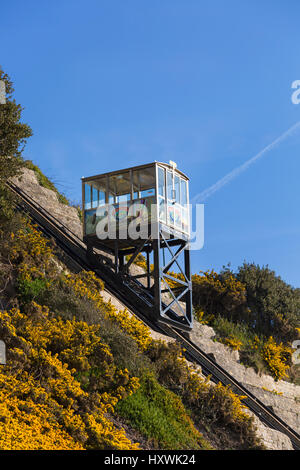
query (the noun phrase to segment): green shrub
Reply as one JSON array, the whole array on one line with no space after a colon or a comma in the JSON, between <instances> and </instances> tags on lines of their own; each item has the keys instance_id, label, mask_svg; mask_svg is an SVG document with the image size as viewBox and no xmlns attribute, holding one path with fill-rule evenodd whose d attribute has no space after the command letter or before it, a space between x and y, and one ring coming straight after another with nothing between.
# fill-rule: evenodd
<instances>
[{"instance_id":1,"label":"green shrub","mask_svg":"<svg viewBox=\"0 0 300 470\"><path fill-rule=\"evenodd\" d=\"M177 392L180 390L181 385L187 381L188 373L186 362L183 358L181 348L179 344L175 342L169 343L162 341L153 341L147 350L146 353L153 363L159 382L165 385L170 389Z\"/></svg>"},{"instance_id":2,"label":"green shrub","mask_svg":"<svg viewBox=\"0 0 300 470\"><path fill-rule=\"evenodd\" d=\"M19 297L21 301L21 303L26 304L38 298L41 294L45 292L47 288L47 282L43 279L28 280L26 279L19 279L17 283Z\"/></svg>"},{"instance_id":3,"label":"green shrub","mask_svg":"<svg viewBox=\"0 0 300 470\"><path fill-rule=\"evenodd\" d=\"M213 320L212 325L218 336L217 337L223 338L232 336L236 338L244 344L246 344L249 340L249 339L254 337L250 330L246 325L232 322L227 319L220 316L218 316Z\"/></svg>"},{"instance_id":4,"label":"green shrub","mask_svg":"<svg viewBox=\"0 0 300 470\"><path fill-rule=\"evenodd\" d=\"M129 421L132 426L153 442L154 447L166 449L192 449L194 450L211 448L194 426L183 405L179 397L166 389L157 382L153 375L148 374L142 378L140 388L131 396L119 402L116 409L118 413Z\"/></svg>"},{"instance_id":5,"label":"green shrub","mask_svg":"<svg viewBox=\"0 0 300 470\"><path fill-rule=\"evenodd\" d=\"M246 301L246 290L244 284L236 279L235 275L231 272L225 271L219 274L213 271L201 272L192 276L193 304L196 310L203 311L207 317L214 315L221 315L231 320L248 322L249 312Z\"/></svg>"},{"instance_id":6,"label":"green shrub","mask_svg":"<svg viewBox=\"0 0 300 470\"><path fill-rule=\"evenodd\" d=\"M282 357L274 368L274 360L266 360L266 351L271 337L274 344L273 349L280 349L281 342L283 347L288 348L293 340L300 337L300 289L296 289L286 283L267 267L261 267L252 263L244 263L234 274L227 266L219 273L212 271L192 276L193 286L193 301L196 320L203 324L208 324L213 327L217 335L216 340L240 351L240 359L243 364L254 367L256 371L270 374L277 379L284 376L278 370L284 370L290 362L289 357ZM291 380L298 380L294 371L289 376Z\"/></svg>"},{"instance_id":7,"label":"green shrub","mask_svg":"<svg viewBox=\"0 0 300 470\"><path fill-rule=\"evenodd\" d=\"M238 449L257 448L262 448L255 435L255 431L252 420L243 412L243 408L240 397L234 394L229 387L222 386L220 383L216 386L209 383L209 377L205 381L196 373L192 369L183 358L180 348L176 343L168 343L160 341L153 341L147 353L154 363L157 376L161 384L168 388L181 397L183 404L191 410L194 423L209 430L210 435L214 434L214 438L218 441L221 448L226 448L233 447ZM232 434L229 440L227 434Z\"/></svg>"},{"instance_id":8,"label":"green shrub","mask_svg":"<svg viewBox=\"0 0 300 470\"><path fill-rule=\"evenodd\" d=\"M284 377L290 362L290 349L279 343L277 345L272 337L266 338L255 334L255 331L245 324L235 323L219 316L213 320L212 325L216 333L216 340L221 342L233 349L239 350L241 362L245 365L253 367L258 373L266 373L271 375L277 380ZM270 343L272 346L272 353L270 350ZM273 357L275 353L276 361Z\"/></svg>"},{"instance_id":9,"label":"green shrub","mask_svg":"<svg viewBox=\"0 0 300 470\"><path fill-rule=\"evenodd\" d=\"M201 313L201 319L207 320L210 315L220 316L237 324L247 325L251 331L266 338L273 336L276 341L286 344L298 337L297 329L300 324L300 289L296 289L287 284L283 280L267 267L261 267L257 265L244 263L234 274L229 268L224 268L220 273L212 272L203 272L199 275L192 275L193 287L193 300L195 311Z\"/></svg>"},{"instance_id":10,"label":"green shrub","mask_svg":"<svg viewBox=\"0 0 300 470\"><path fill-rule=\"evenodd\" d=\"M146 370L154 372L154 367L149 358L141 352L135 340L131 337L122 329L118 325L108 318L100 314L98 321L101 327L101 334L104 341L109 345L117 365L121 368L126 368L132 375L141 376Z\"/></svg>"},{"instance_id":11,"label":"green shrub","mask_svg":"<svg viewBox=\"0 0 300 470\"><path fill-rule=\"evenodd\" d=\"M286 283L267 266L261 267L252 263L244 263L237 271L236 278L245 285L247 298L247 304L251 311L250 321L249 326L255 330L257 334L262 335L267 338L273 336L276 341L286 344L290 342L298 337L297 329L300 325L300 289L296 289Z\"/></svg>"}]
</instances>

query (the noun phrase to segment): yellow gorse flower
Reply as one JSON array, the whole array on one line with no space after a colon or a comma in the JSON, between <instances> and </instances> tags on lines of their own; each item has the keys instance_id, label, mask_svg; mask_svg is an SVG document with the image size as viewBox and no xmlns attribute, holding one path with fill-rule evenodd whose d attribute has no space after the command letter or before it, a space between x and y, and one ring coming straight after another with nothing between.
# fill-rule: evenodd
<instances>
[{"instance_id":1,"label":"yellow gorse flower","mask_svg":"<svg viewBox=\"0 0 300 470\"><path fill-rule=\"evenodd\" d=\"M118 370L114 364L113 356L108 345L102 342L98 325L89 325L81 321L51 318L48 308L33 302L30 314L25 314L15 308L5 312L0 312L1 335L7 344L9 352L8 364L0 367L0 449L75 449L94 448L137 449L138 445L133 443L127 438L123 429L118 429L106 415L114 412L115 406L119 400L133 393L139 386L139 379L130 376L128 370ZM93 393L84 390L83 385L77 377L79 373L87 374L88 380L94 380ZM97 391L97 382L102 380L112 384L109 392L101 393ZM98 375L93 379L92 371L98 363L99 370Z\"/></svg>"},{"instance_id":2,"label":"yellow gorse flower","mask_svg":"<svg viewBox=\"0 0 300 470\"><path fill-rule=\"evenodd\" d=\"M137 343L141 350L146 350L152 340L150 333L150 329L134 316L131 316L127 310L120 311L110 302L104 302L101 292L104 288L103 282L92 272L83 271L79 275L69 274L64 277L64 281L67 285L71 286L77 295L82 298L86 298L90 300L95 304L95 308L100 310L108 318L112 320L128 333Z\"/></svg>"}]
</instances>

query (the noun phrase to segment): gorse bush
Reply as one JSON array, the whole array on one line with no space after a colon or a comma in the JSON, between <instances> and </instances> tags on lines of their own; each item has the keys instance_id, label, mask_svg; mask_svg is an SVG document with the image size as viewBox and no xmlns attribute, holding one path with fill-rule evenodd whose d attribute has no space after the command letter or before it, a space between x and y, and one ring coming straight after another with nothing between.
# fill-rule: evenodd
<instances>
[{"instance_id":1,"label":"gorse bush","mask_svg":"<svg viewBox=\"0 0 300 470\"><path fill-rule=\"evenodd\" d=\"M194 308L193 315L196 320L200 323L204 325L207 325L212 323L214 319L214 315L210 314L211 315L207 315L201 308Z\"/></svg>"},{"instance_id":2,"label":"gorse bush","mask_svg":"<svg viewBox=\"0 0 300 470\"><path fill-rule=\"evenodd\" d=\"M201 272L201 275L192 275L193 302L195 307L201 309L207 315L219 315L226 316L229 320L233 320L247 322L250 313L246 301L246 290L245 285L236 279L233 274L225 273L218 274L213 270L209 272Z\"/></svg>"},{"instance_id":3,"label":"gorse bush","mask_svg":"<svg viewBox=\"0 0 300 470\"><path fill-rule=\"evenodd\" d=\"M245 285L247 296L247 303L251 311L251 321L250 325L258 334L262 334L266 337L272 336L276 341L286 344L298 337L298 333L297 329L300 325L300 290L292 287L285 282L271 270L267 267L261 267L254 264L245 264L239 268L236 274L236 278Z\"/></svg>"},{"instance_id":4,"label":"gorse bush","mask_svg":"<svg viewBox=\"0 0 300 470\"><path fill-rule=\"evenodd\" d=\"M81 444L71 437L69 433L64 431L63 428L53 416L53 412L48 402L38 403L30 398L30 393L36 394L41 391L33 382L33 378L29 376L15 378L7 375L6 371L2 372L0 368L0 446L1 450L51 450L55 449L66 450L82 450L83 448Z\"/></svg>"},{"instance_id":5,"label":"gorse bush","mask_svg":"<svg viewBox=\"0 0 300 470\"><path fill-rule=\"evenodd\" d=\"M142 268L146 271L147 269L147 264L145 256L140 253L140 254L137 255L134 261L134 264ZM126 257L127 261L130 259L130 256L128 256Z\"/></svg>"},{"instance_id":6,"label":"gorse bush","mask_svg":"<svg viewBox=\"0 0 300 470\"><path fill-rule=\"evenodd\" d=\"M247 346L251 346L255 336L254 332L251 331L247 325L239 323L235 323L224 318L219 315L213 319L210 323L213 327L216 333L216 340L226 345L232 349L239 351L243 350L244 351Z\"/></svg>"},{"instance_id":7,"label":"gorse bush","mask_svg":"<svg viewBox=\"0 0 300 470\"><path fill-rule=\"evenodd\" d=\"M263 448L255 434L255 429L253 425L253 420L245 411L245 407L242 402L243 398L233 393L230 387L226 387L219 383L217 386L210 383L208 378L204 380L199 374L197 370L187 364L183 356L182 349L175 343L167 343L160 341L154 341L148 351L149 356L154 362L160 382L181 396L182 402L191 410L191 416L196 424L203 425L209 427L214 426L213 431L216 435L222 432L223 427L227 426L228 430L235 436L235 444L239 448Z\"/></svg>"},{"instance_id":8,"label":"gorse bush","mask_svg":"<svg viewBox=\"0 0 300 470\"><path fill-rule=\"evenodd\" d=\"M59 277L57 280L49 285L46 290L41 290L35 300L42 305L47 305L51 311L65 319L72 320L74 317L89 324L96 324L100 325L102 337L109 346L111 350L117 365L121 367L127 367L132 374L139 374L144 370L152 367L150 362L145 355L143 355L136 340L125 332L119 324L112 322L114 321L105 314L105 305L100 309L95 309L95 303L89 299L75 295L71 285L67 284Z\"/></svg>"},{"instance_id":9,"label":"gorse bush","mask_svg":"<svg viewBox=\"0 0 300 470\"><path fill-rule=\"evenodd\" d=\"M178 391L182 385L188 381L189 371L182 353L182 350L179 344L175 342L168 343L164 341L153 341L147 349L147 355L153 363L160 383L167 385L172 390Z\"/></svg>"},{"instance_id":10,"label":"gorse bush","mask_svg":"<svg viewBox=\"0 0 300 470\"><path fill-rule=\"evenodd\" d=\"M2 384L1 392L12 394L13 406L6 402L1 412L9 414L0 421L0 448L21 449L54 448L95 448L134 449L138 446L130 442L123 430L119 430L107 417L107 413L112 413L117 402L135 391L139 385L138 379L130 375L126 367L121 368L115 362L109 346L101 337L101 325L89 325L85 322L76 320L72 317L65 318L32 300L47 299L47 294L54 286L65 285L69 302L71 298L71 290L64 274L57 270L57 263L53 262L53 247L33 225L23 219L23 225L16 233L12 233L2 248L6 248L14 270L19 301L25 309L23 313L19 308L1 312L0 321L0 335L7 345L8 355L8 364L0 368L0 372L13 381L16 394ZM24 400L28 405L28 412L32 414L32 420L25 426L19 410L24 409ZM32 384L27 394L18 395L18 390L26 390L25 385ZM30 436L37 436L30 442L23 435L22 428ZM73 306L77 300L77 293L73 290ZM11 432L7 433L8 422L12 424ZM14 440L15 435L22 436L22 440ZM43 424L48 420L48 428ZM7 380L7 387L11 382Z\"/></svg>"},{"instance_id":11,"label":"gorse bush","mask_svg":"<svg viewBox=\"0 0 300 470\"><path fill-rule=\"evenodd\" d=\"M237 338L232 335L226 338L221 338L221 340L219 341L228 346L232 349L238 351L240 350L243 345L243 343L237 339Z\"/></svg>"},{"instance_id":12,"label":"gorse bush","mask_svg":"<svg viewBox=\"0 0 300 470\"><path fill-rule=\"evenodd\" d=\"M277 380L287 376L287 372L291 364L291 353L289 342L299 336L297 326L300 320L299 313L299 291L289 286L267 268L244 264L235 275L227 268L222 270L220 274L213 271L193 276L193 299L195 311L195 318L203 324L207 324L213 327L217 334L216 339L233 349L240 351L241 361L246 365L253 366L257 371L271 374ZM259 337L259 344L255 341Z\"/></svg>"},{"instance_id":13,"label":"gorse bush","mask_svg":"<svg viewBox=\"0 0 300 470\"><path fill-rule=\"evenodd\" d=\"M300 323L300 294L299 289L294 289L283 281L271 270L251 264L244 264L235 274L228 269L223 269L219 274L213 271L209 272L203 272L199 275L192 276L193 286L193 302L196 309L202 311L206 315L220 316L232 322L248 325L257 334L267 337L272 336L276 339L286 343L298 337L297 327Z\"/></svg>"},{"instance_id":14,"label":"gorse bush","mask_svg":"<svg viewBox=\"0 0 300 470\"><path fill-rule=\"evenodd\" d=\"M80 298L85 298L92 301L96 309L100 310L104 313L106 317L112 320L128 333L137 343L141 351L146 350L151 341L150 330L140 321L130 314L127 310L119 311L109 302L105 303L101 295L101 291L105 288L103 282L92 272L86 272L84 271L77 275L68 274L64 279L67 285L71 286L76 294Z\"/></svg>"},{"instance_id":15,"label":"gorse bush","mask_svg":"<svg viewBox=\"0 0 300 470\"><path fill-rule=\"evenodd\" d=\"M272 335L264 344L262 347L262 355L264 360L268 366L276 380L279 380L287 375L287 371L291 364L292 349L285 346L282 343L278 344L274 341Z\"/></svg>"},{"instance_id":16,"label":"gorse bush","mask_svg":"<svg viewBox=\"0 0 300 470\"><path fill-rule=\"evenodd\" d=\"M6 376L1 385L1 393L9 394L13 404L6 403L6 407L0 411L7 414L0 422L0 448L21 448L25 449L42 448L43 442L47 442L51 448L107 448L132 449L137 448L126 437L123 431L118 429L107 419L106 414L113 411L117 401L136 391L139 385L138 379L130 377L127 370L116 369L110 349L101 339L98 328L75 320L71 322L49 317L49 310L33 302L26 315L16 308L0 314L0 334L8 347L8 361L6 366L2 366L0 372ZM37 439L29 444L27 438L14 442L14 431L21 436L24 416L18 419L18 410L24 410L24 399L28 406L28 411L32 412L33 418L28 420L24 432L28 431L29 435L36 434ZM15 423L7 435L7 422ZM48 426L43 425L43 421L38 422L39 416L48 421Z\"/></svg>"}]
</instances>

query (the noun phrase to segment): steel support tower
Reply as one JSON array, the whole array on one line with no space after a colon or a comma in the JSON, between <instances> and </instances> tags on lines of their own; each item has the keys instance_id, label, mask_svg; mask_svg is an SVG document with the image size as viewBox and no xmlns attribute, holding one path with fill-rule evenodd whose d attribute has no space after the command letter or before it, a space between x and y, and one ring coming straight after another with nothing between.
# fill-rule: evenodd
<instances>
[{"instance_id":1,"label":"steel support tower","mask_svg":"<svg viewBox=\"0 0 300 470\"><path fill-rule=\"evenodd\" d=\"M111 274L118 288L122 289L122 285L130 286L143 300L147 300L147 314L156 321L170 324L180 329L188 331L192 329L192 293L190 263L190 245L188 199L188 178L172 164L155 162L150 164L81 179L83 186L83 223L84 239L90 259L97 265Z\"/></svg>"}]
</instances>

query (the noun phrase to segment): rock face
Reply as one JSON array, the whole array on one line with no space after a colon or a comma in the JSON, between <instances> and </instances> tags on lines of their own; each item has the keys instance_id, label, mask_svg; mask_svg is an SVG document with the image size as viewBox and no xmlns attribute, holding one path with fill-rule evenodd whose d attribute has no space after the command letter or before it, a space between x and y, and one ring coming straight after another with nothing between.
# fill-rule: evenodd
<instances>
[{"instance_id":1,"label":"rock face","mask_svg":"<svg viewBox=\"0 0 300 470\"><path fill-rule=\"evenodd\" d=\"M267 450L293 450L292 444L289 438L284 434L280 432L265 426L258 418L258 417L249 411L248 413L254 418L254 422L256 426L257 430L256 432L265 446Z\"/></svg>"},{"instance_id":2,"label":"rock face","mask_svg":"<svg viewBox=\"0 0 300 470\"><path fill-rule=\"evenodd\" d=\"M194 322L194 328L191 334L191 340L206 352L212 354L217 362L263 402L267 405L272 407L275 413L294 429L300 433L300 387L283 381L275 382L273 378L267 375L258 375L253 368L248 368L239 363L239 354L221 343L214 341L215 333L211 327ZM82 237L82 225L76 208L60 203L55 192L40 186L34 172L25 168L22 177L12 181L28 194L38 203L81 239ZM290 439L283 434L267 427L254 415L258 435L268 449L287 450L292 448ZM105 301L110 301L119 309L125 308L122 303L106 290L103 294ZM173 340L153 331L152 336L157 339L163 339L169 341ZM142 270L137 266L133 266L133 270Z\"/></svg>"},{"instance_id":3,"label":"rock face","mask_svg":"<svg viewBox=\"0 0 300 470\"><path fill-rule=\"evenodd\" d=\"M54 191L50 190L39 185L35 174L32 170L25 168L21 177L21 178L12 178L13 183L19 187L45 209L54 217L58 219L61 223L65 225L75 234L82 239L82 226L78 214L77 209L75 208L59 202L57 195Z\"/></svg>"}]
</instances>

